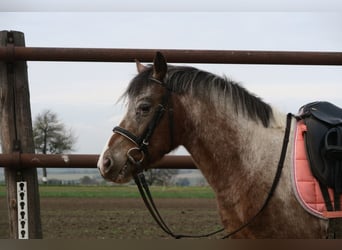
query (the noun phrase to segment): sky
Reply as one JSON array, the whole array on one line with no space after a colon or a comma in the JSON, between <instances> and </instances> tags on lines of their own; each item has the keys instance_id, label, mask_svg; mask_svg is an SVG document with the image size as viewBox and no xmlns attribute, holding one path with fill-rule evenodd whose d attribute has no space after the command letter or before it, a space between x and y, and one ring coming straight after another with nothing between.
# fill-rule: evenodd
<instances>
[{"instance_id":1,"label":"sky","mask_svg":"<svg viewBox=\"0 0 342 250\"><path fill-rule=\"evenodd\" d=\"M106 5L104 0L97 1L98 5L90 4L79 5L79 10L68 1L60 0L57 4L48 6L41 4L39 0L24 2L33 4L19 7L18 0L12 0L0 7L0 30L13 30L25 32L26 46L34 47L129 48L170 49L258 50L293 51L333 51L342 52L342 5L335 1L313 1L310 6L309 1L298 2L296 10L289 0L284 12L266 3L263 10L259 5L251 10L241 5L244 1L229 7L235 11L226 11L228 1L204 1L192 8L189 1L181 7L180 0L161 6L141 6L141 1L127 1L120 5ZM137 73L134 63L42 62L28 62L28 68L32 115L33 119L46 108L56 112L67 127L71 127L78 139L73 153L84 154L99 154L113 129L119 123L125 112L125 104L119 99L130 81ZM225 75L239 83L284 113L289 112L296 113L302 105L312 101L323 100L332 102L342 108L342 66L290 66L215 64L193 64L191 65L221 75ZM156 1L144 1L147 5ZM127 2L136 3L129 7ZM307 6L310 11L301 6Z\"/></svg>"}]
</instances>

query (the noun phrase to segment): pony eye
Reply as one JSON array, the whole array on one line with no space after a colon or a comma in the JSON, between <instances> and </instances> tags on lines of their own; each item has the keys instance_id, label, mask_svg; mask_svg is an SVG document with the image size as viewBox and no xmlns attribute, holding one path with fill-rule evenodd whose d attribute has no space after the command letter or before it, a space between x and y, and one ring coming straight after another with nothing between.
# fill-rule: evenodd
<instances>
[{"instance_id":1,"label":"pony eye","mask_svg":"<svg viewBox=\"0 0 342 250\"><path fill-rule=\"evenodd\" d=\"M151 105L146 103L144 103L138 106L140 107L138 107L139 111L140 111L144 114L145 114L149 112L151 108Z\"/></svg>"}]
</instances>

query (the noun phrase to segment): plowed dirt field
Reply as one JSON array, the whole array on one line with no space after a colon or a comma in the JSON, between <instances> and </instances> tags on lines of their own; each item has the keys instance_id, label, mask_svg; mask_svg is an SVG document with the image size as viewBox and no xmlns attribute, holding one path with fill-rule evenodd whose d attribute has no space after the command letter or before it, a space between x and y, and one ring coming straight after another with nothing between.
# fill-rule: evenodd
<instances>
[{"instance_id":1,"label":"plowed dirt field","mask_svg":"<svg viewBox=\"0 0 342 250\"><path fill-rule=\"evenodd\" d=\"M48 239L166 239L170 238L156 224L145 207L141 199L132 198L41 198L41 214L43 233L43 238ZM174 199L162 198L155 201L164 219L167 223L176 233L185 234L196 234L207 233L222 228L217 211L215 200L202 198L200 199ZM5 198L0 198L0 239L8 238L8 220L6 202ZM219 238L218 235L212 238Z\"/></svg>"}]
</instances>

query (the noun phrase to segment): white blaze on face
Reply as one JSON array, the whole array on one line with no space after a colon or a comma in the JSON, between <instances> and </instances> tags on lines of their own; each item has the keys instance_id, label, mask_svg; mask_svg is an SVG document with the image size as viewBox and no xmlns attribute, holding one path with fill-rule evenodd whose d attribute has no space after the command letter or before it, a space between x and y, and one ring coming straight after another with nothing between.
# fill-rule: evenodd
<instances>
[{"instance_id":1,"label":"white blaze on face","mask_svg":"<svg viewBox=\"0 0 342 250\"><path fill-rule=\"evenodd\" d=\"M102 173L103 168L102 170L103 166L103 158L105 153L109 148L109 142L111 138L111 136L110 136L105 145L102 152L99 157L97 164L97 168L98 167Z\"/></svg>"}]
</instances>

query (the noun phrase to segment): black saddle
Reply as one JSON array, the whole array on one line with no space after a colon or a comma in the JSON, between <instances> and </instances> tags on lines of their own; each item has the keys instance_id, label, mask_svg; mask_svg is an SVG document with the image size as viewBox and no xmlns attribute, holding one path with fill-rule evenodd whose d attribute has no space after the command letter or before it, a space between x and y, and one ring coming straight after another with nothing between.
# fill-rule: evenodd
<instances>
[{"instance_id":1,"label":"black saddle","mask_svg":"<svg viewBox=\"0 0 342 250\"><path fill-rule=\"evenodd\" d=\"M337 194L342 194L342 109L328 102L313 102L302 107L300 116L304 121L307 127L307 131L304 135L307 154L310 161L311 170L313 174L318 180L321 183L329 187L334 189Z\"/></svg>"}]
</instances>

